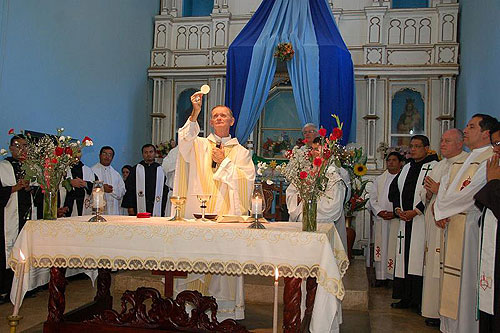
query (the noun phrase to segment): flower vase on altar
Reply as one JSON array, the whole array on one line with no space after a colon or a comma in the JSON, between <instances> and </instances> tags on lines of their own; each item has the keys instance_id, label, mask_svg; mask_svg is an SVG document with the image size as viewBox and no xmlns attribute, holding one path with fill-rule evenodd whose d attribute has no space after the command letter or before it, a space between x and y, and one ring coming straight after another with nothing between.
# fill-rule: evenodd
<instances>
[{"instance_id":1,"label":"flower vase on altar","mask_svg":"<svg viewBox=\"0 0 500 333\"><path fill-rule=\"evenodd\" d=\"M317 231L317 198L313 197L304 201L302 208L302 231Z\"/></svg>"},{"instance_id":2,"label":"flower vase on altar","mask_svg":"<svg viewBox=\"0 0 500 333\"><path fill-rule=\"evenodd\" d=\"M57 207L58 209L57 200L57 191L50 191L46 190L44 194L43 209L43 219L46 220L53 220L57 219Z\"/></svg>"}]
</instances>

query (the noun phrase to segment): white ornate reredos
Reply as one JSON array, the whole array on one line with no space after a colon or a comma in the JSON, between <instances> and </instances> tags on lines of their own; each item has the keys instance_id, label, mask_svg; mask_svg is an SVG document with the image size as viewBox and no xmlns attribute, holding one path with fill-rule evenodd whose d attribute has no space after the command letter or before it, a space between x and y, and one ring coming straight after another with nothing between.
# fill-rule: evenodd
<instances>
[{"instance_id":1,"label":"white ornate reredos","mask_svg":"<svg viewBox=\"0 0 500 333\"><path fill-rule=\"evenodd\" d=\"M383 162L376 150L380 142L390 142L391 97L395 92L405 88L420 90L425 103L426 133L430 138L432 148L437 150L441 133L454 126L455 112L455 79L459 72L457 34L459 5L456 0L431 0L428 8L404 9L391 9L391 1L379 0L328 0L331 10L343 37L351 53L355 68L357 111L357 142L365 147L368 154L368 167L372 175L378 174L383 167ZM212 89L206 104L207 109L224 102L226 54L229 45L245 25L261 2L260 0L214 0L212 15L203 17L182 17L182 0L161 0L161 14L155 17L154 40L148 76L154 80L152 137L153 143L169 140L173 135L176 120L177 96L188 85L197 86L208 83ZM367 227L360 238L367 239Z\"/></svg>"}]
</instances>

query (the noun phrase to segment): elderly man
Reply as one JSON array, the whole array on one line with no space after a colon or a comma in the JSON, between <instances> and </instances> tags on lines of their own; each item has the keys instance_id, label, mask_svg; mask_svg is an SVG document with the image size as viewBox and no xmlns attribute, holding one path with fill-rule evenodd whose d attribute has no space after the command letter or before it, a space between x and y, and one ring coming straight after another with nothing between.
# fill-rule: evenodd
<instances>
[{"instance_id":1,"label":"elderly man","mask_svg":"<svg viewBox=\"0 0 500 333\"><path fill-rule=\"evenodd\" d=\"M214 132L206 138L199 137L200 128L197 121L199 115L201 111L201 102L202 94L196 93L191 98L193 109L189 118L183 127L179 129L178 153L174 184L174 194L187 197L185 208L185 217L192 218L194 213L200 212L200 203L197 199L196 194L212 195L207 203L207 213L238 215L246 214L249 208L250 198L255 177L255 168L249 151L239 144L237 138L231 138L229 131L235 120L230 109L223 105L216 106L211 110L210 124ZM195 286L215 297L219 307L219 320L225 318L244 319L244 309L243 280L241 276L237 277L224 275L205 276L191 273L185 281L176 280L176 293L185 288L191 289Z\"/></svg>"},{"instance_id":2,"label":"elderly man","mask_svg":"<svg viewBox=\"0 0 500 333\"><path fill-rule=\"evenodd\" d=\"M400 302L390 304L394 308L406 308L411 307L420 312L422 293L422 273L425 242L425 226L424 215L425 204L420 197L420 192L423 187L425 178L437 162L437 155L429 155L429 139L422 135L414 135L410 141L411 160L394 179L390 186L389 199L393 204L394 212L400 219L400 225L397 237L397 248L395 258L395 273L393 293L393 298L401 298Z\"/></svg>"},{"instance_id":3,"label":"elderly man","mask_svg":"<svg viewBox=\"0 0 500 333\"><path fill-rule=\"evenodd\" d=\"M426 202L425 219L426 230L425 245L425 252L423 278L422 309L422 316L426 318L425 322L429 326L435 326L439 327L439 299L441 250L441 229L436 226L434 217L430 208L435 201L440 185L440 181L454 163L463 163L469 154L463 151L463 132L458 129L451 129L443 133L440 143L440 149L443 159L436 164L425 179L424 186L420 193L421 199Z\"/></svg>"},{"instance_id":4,"label":"elderly man","mask_svg":"<svg viewBox=\"0 0 500 333\"><path fill-rule=\"evenodd\" d=\"M440 307L441 323L440 327L441 331L446 333L457 332L478 332L477 309L477 291L476 284L478 273L478 255L479 229L478 220L481 213L474 204L474 196L486 183L486 164L493 154L490 138L490 131L495 125L497 121L492 116L481 114L475 114L469 121L464 131L464 143L472 151L460 168L452 166L449 172L441 179L441 184L448 184L448 186L440 186L433 210L437 225L446 229L445 249L444 258Z\"/></svg>"},{"instance_id":5,"label":"elderly man","mask_svg":"<svg viewBox=\"0 0 500 333\"><path fill-rule=\"evenodd\" d=\"M481 246L478 287L479 293L479 329L481 333L494 332L500 332L500 230L499 226L500 220L500 167L499 163L500 159L500 123L497 123L495 127L491 130L491 143L493 147L494 155L488 162L486 168L487 183L475 196L476 202L476 206L482 210L481 225Z\"/></svg>"},{"instance_id":6,"label":"elderly man","mask_svg":"<svg viewBox=\"0 0 500 333\"><path fill-rule=\"evenodd\" d=\"M304 148L305 147L311 147L315 138L319 136L317 126L313 123L308 123L303 126L302 131L303 137L303 141L305 144Z\"/></svg>"},{"instance_id":7,"label":"elderly man","mask_svg":"<svg viewBox=\"0 0 500 333\"><path fill-rule=\"evenodd\" d=\"M111 165L115 153L113 148L109 146L105 146L101 148L99 155L99 162L94 165L92 169L95 174L100 180L104 182L105 199L106 201L105 214L112 215L120 215L121 211L120 204L125 192L125 185L121 176Z\"/></svg>"}]
</instances>

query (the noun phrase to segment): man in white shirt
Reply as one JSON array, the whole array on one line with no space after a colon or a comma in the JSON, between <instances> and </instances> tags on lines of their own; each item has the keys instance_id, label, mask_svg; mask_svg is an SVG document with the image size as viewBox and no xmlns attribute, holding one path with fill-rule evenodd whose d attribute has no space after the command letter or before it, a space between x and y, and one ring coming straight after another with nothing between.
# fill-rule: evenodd
<instances>
[{"instance_id":1,"label":"man in white shirt","mask_svg":"<svg viewBox=\"0 0 500 333\"><path fill-rule=\"evenodd\" d=\"M125 193L125 185L121 176L111 165L115 153L113 148L109 146L105 146L100 149L99 158L99 162L92 167L92 170L99 179L104 182L104 187L106 204L105 209L105 214L110 215L120 215L120 207L121 201Z\"/></svg>"}]
</instances>

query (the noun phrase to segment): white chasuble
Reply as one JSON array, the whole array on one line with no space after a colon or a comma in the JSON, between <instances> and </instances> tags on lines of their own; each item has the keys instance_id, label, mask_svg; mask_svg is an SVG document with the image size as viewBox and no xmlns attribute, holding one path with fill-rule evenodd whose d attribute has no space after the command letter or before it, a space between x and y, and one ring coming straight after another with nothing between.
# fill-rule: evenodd
<instances>
[{"instance_id":1,"label":"white chasuble","mask_svg":"<svg viewBox=\"0 0 500 333\"><path fill-rule=\"evenodd\" d=\"M426 194L427 192L425 188L422 188L420 195L422 202L426 202L425 217L426 232L425 243L425 251L423 277L422 306L421 308L422 316L429 318L439 318L440 273L441 254L444 252L441 249L442 229L436 226L434 217L431 208L437 198L435 194L427 201ZM436 164L427 176L440 183L442 178L447 174L450 168L453 163L463 163L469 154L463 151L458 155L448 159L444 159Z\"/></svg>"},{"instance_id":2,"label":"white chasuble","mask_svg":"<svg viewBox=\"0 0 500 333\"><path fill-rule=\"evenodd\" d=\"M183 210L183 216L187 218L193 218L193 214L201 212L200 203L195 194L212 194L207 204L207 212L222 215L242 215L248 212L255 174L255 168L249 151L239 144L237 138L219 138L212 134L207 138L198 137L200 130L198 123L189 121L179 130L179 151L174 183L174 195L186 197L186 204ZM243 282L243 276L189 274L187 279L176 279L174 289L175 293L188 289L196 288L204 294L209 294L215 297L219 306L218 315L219 322L226 318L239 319L244 319L244 305ZM225 159L213 169L211 153L218 141L222 142L222 146L225 152Z\"/></svg>"},{"instance_id":3,"label":"white chasuble","mask_svg":"<svg viewBox=\"0 0 500 333\"><path fill-rule=\"evenodd\" d=\"M479 229L478 220L481 213L474 204L474 196L486 183L486 162L493 154L491 145L480 148L474 149L470 154L451 182L449 182L450 172L442 178L442 184L449 184L449 187L440 187L434 207L435 220L450 218L446 231L446 243L440 307L441 323L441 331L446 332L474 332L478 330L478 323L476 319L477 309L478 249L479 239Z\"/></svg>"},{"instance_id":4,"label":"white chasuble","mask_svg":"<svg viewBox=\"0 0 500 333\"><path fill-rule=\"evenodd\" d=\"M137 209L137 213L142 213L146 212L145 183L145 170L143 165L139 163L136 166L136 187ZM165 178L162 166L158 166L157 169L155 189L155 195L152 216L161 217L162 202L163 196L163 187L165 182Z\"/></svg>"},{"instance_id":5,"label":"white chasuble","mask_svg":"<svg viewBox=\"0 0 500 333\"><path fill-rule=\"evenodd\" d=\"M394 229L399 227L399 219L385 220L377 215L382 211L386 211L393 212L393 206L388 197L390 185L397 174L391 174L387 170L376 178L368 191L369 197L368 207L374 216L374 262L376 277L378 280L393 279L394 256L396 249L396 242L392 242L393 248L389 247L389 238L391 227Z\"/></svg>"},{"instance_id":6,"label":"white chasuble","mask_svg":"<svg viewBox=\"0 0 500 333\"><path fill-rule=\"evenodd\" d=\"M413 275L422 276L423 272L423 267L425 244L425 225L424 216L423 214L417 215L413 218L412 225L409 254L409 259L407 273ZM413 206L413 210L421 200L420 195L419 195L423 187L425 177L437 162L438 161L432 161L422 165L416 185ZM405 278L404 271L405 271L404 252L398 250L396 254L396 269L395 276L399 278ZM405 164L398 179L398 185L400 196L400 202L402 202L402 196L404 184L410 168L410 164ZM406 222L400 219L400 226L398 234L398 240L400 236L405 234ZM404 242L398 241L398 246L404 248Z\"/></svg>"},{"instance_id":7,"label":"white chasuble","mask_svg":"<svg viewBox=\"0 0 500 333\"><path fill-rule=\"evenodd\" d=\"M105 193L106 206L105 207L105 214L110 215L121 215L121 201L125 193L125 185L123 180L119 173L110 165L109 166L105 166L100 163L96 163L92 168L92 170L98 178L100 180L109 185L113 186L113 191L110 193Z\"/></svg>"}]
</instances>

